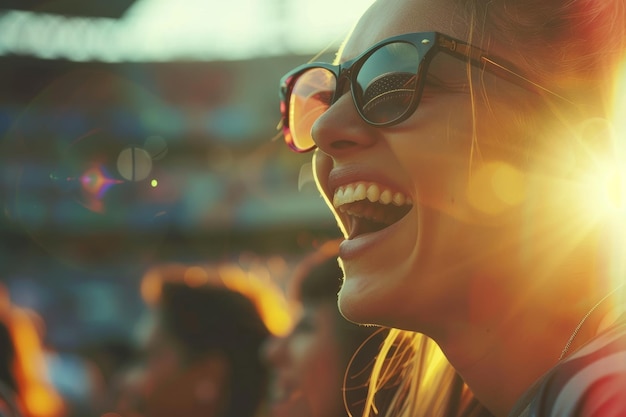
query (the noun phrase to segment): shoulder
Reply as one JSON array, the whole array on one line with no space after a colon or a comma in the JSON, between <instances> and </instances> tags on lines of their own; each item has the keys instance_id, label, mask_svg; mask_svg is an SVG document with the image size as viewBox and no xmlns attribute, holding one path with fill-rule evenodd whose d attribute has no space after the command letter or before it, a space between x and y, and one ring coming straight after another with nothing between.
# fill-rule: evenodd
<instances>
[{"instance_id":1,"label":"shoulder","mask_svg":"<svg viewBox=\"0 0 626 417\"><path fill-rule=\"evenodd\" d=\"M596 337L570 357L559 364L545 376L531 402L530 416L537 417L593 417L626 415L626 345L626 321L622 321Z\"/></svg>"}]
</instances>

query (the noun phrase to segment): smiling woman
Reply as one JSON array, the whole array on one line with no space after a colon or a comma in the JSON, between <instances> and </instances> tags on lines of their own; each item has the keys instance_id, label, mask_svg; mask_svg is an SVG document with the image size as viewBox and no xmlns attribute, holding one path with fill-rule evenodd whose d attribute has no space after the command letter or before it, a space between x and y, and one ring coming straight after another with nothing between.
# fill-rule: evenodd
<instances>
[{"instance_id":1,"label":"smiling woman","mask_svg":"<svg viewBox=\"0 0 626 417\"><path fill-rule=\"evenodd\" d=\"M624 361L626 357L626 325L623 257L624 213L618 203L623 193L624 132L615 118L614 93L626 54L626 7L621 0L521 0L516 2L463 0L378 0L363 16L340 50L336 63L308 63L283 76L280 88L283 131L288 146L301 153L313 149L316 183L345 235L338 251L345 279L339 294L339 308L350 321L394 327L390 337L415 341L413 352L398 359L404 380L419 379L425 348L433 339L482 405L496 416L585 416L609 409L615 415L626 413ZM409 394L399 398L393 415L460 415L444 407L429 413L415 412L430 388L407 384Z\"/></svg>"}]
</instances>

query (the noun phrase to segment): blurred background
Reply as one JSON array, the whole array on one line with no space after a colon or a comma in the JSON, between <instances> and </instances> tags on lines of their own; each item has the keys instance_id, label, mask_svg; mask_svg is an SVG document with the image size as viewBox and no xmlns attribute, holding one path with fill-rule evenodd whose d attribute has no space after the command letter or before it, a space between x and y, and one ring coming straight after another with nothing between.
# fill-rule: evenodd
<instances>
[{"instance_id":1,"label":"blurred background","mask_svg":"<svg viewBox=\"0 0 626 417\"><path fill-rule=\"evenodd\" d=\"M52 382L64 396L82 398L88 388L79 375L87 368L64 358L86 358L97 365L132 352L146 305L140 288L146 273L156 264L169 262L230 265L281 290L294 265L309 251L338 236L335 224L318 193L311 178L310 155L293 154L284 145L276 127L279 119L277 85L284 72L319 55L329 61L343 38L372 0L91 0L0 0L0 284L3 289L0 306L28 311L47 357Z\"/></svg>"}]
</instances>

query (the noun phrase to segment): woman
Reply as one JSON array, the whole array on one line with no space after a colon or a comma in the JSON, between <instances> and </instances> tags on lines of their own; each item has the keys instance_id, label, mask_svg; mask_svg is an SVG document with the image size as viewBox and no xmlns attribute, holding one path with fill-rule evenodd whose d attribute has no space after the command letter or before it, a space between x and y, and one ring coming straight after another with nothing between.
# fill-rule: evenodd
<instances>
[{"instance_id":1,"label":"woman","mask_svg":"<svg viewBox=\"0 0 626 417\"><path fill-rule=\"evenodd\" d=\"M423 333L434 340L476 396L495 416L542 415L588 416L626 413L626 330L622 304L624 271L620 266L621 207L620 136L613 100L616 75L625 54L626 9L623 0L379 0L364 14L338 55L338 66L310 64L287 74L281 86L284 134L288 144L299 152L315 149L314 162L317 184L345 235L339 254L345 278L339 297L340 310L350 320Z\"/></svg>"},{"instance_id":2,"label":"woman","mask_svg":"<svg viewBox=\"0 0 626 417\"><path fill-rule=\"evenodd\" d=\"M367 393L367 381L373 361L387 332L380 328L359 326L344 319L337 309L337 296L341 283L342 273L336 258L327 247L308 256L299 266L291 281L292 299L300 304L299 313L295 326L286 336L270 338L263 349L263 355L272 370L273 377L270 386L271 417L337 417L346 415L346 406L354 416L362 415L363 404Z\"/></svg>"}]
</instances>

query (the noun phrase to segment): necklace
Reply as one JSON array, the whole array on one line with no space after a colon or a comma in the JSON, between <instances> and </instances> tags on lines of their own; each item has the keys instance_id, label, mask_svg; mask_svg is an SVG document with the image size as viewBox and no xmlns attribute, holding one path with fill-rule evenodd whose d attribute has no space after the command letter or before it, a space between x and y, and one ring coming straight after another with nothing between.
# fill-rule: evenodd
<instances>
[{"instance_id":1,"label":"necklace","mask_svg":"<svg viewBox=\"0 0 626 417\"><path fill-rule=\"evenodd\" d=\"M583 317L576 327L562 350L558 360L560 361L564 358L577 335L580 329L587 319L601 304L618 290L626 284L626 282L621 284L608 293L593 306L591 308Z\"/></svg>"}]
</instances>

